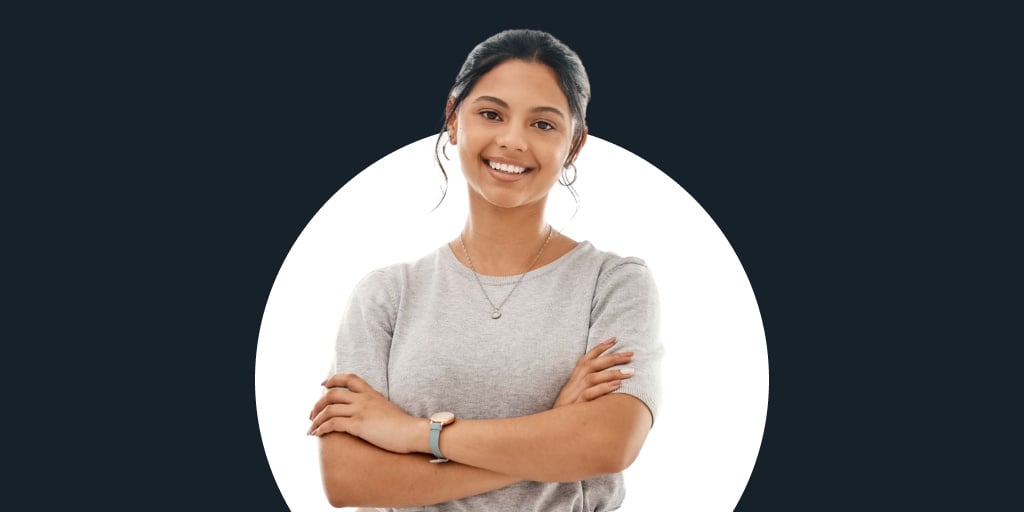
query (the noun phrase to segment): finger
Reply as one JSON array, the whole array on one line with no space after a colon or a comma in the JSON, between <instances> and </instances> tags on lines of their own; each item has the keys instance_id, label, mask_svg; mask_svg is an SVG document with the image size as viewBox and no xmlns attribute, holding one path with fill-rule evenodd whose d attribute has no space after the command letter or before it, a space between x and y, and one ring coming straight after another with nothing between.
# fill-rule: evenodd
<instances>
[{"instance_id":1,"label":"finger","mask_svg":"<svg viewBox=\"0 0 1024 512\"><path fill-rule=\"evenodd\" d=\"M355 407L350 404L330 404L317 414L313 419L309 429L309 433L317 429L319 426L333 418L338 417L351 417L355 411Z\"/></svg>"},{"instance_id":2,"label":"finger","mask_svg":"<svg viewBox=\"0 0 1024 512\"><path fill-rule=\"evenodd\" d=\"M630 368L621 368L623 369L609 370L600 372L596 372L589 375L584 379L584 386L588 388L599 384L615 380L620 380L629 378L634 374L634 369Z\"/></svg>"},{"instance_id":3,"label":"finger","mask_svg":"<svg viewBox=\"0 0 1024 512\"><path fill-rule=\"evenodd\" d=\"M351 392L344 388L331 388L324 392L324 393L313 405L313 409L309 413L309 418L310 420L332 403L342 403L351 401L351 397L345 394Z\"/></svg>"},{"instance_id":4,"label":"finger","mask_svg":"<svg viewBox=\"0 0 1024 512\"><path fill-rule=\"evenodd\" d=\"M317 428L309 430L309 435L317 436L319 437L331 432L347 432L347 428L349 423L349 419L342 417L334 417L322 423Z\"/></svg>"},{"instance_id":5,"label":"finger","mask_svg":"<svg viewBox=\"0 0 1024 512\"><path fill-rule=\"evenodd\" d=\"M596 358L601 354L608 350L616 343L616 337L612 337L597 345L584 354L581 360L592 360Z\"/></svg>"},{"instance_id":6,"label":"finger","mask_svg":"<svg viewBox=\"0 0 1024 512\"><path fill-rule=\"evenodd\" d=\"M350 390L343 388L333 388L327 390L314 405L309 416L310 420L327 406L331 404L347 403L351 403L355 398Z\"/></svg>"},{"instance_id":7,"label":"finger","mask_svg":"<svg viewBox=\"0 0 1024 512\"><path fill-rule=\"evenodd\" d=\"M343 387L355 392L364 392L375 391L372 387L356 374L348 373L346 374L337 374L333 375L324 382L324 386L328 388L339 387Z\"/></svg>"},{"instance_id":8,"label":"finger","mask_svg":"<svg viewBox=\"0 0 1024 512\"><path fill-rule=\"evenodd\" d=\"M590 401L614 391L620 387L622 382L621 380L612 380L614 381L605 382L595 386L590 387L581 394L582 401Z\"/></svg>"},{"instance_id":9,"label":"finger","mask_svg":"<svg viewBox=\"0 0 1024 512\"><path fill-rule=\"evenodd\" d=\"M605 370L614 366L630 363L634 356L634 352L621 352L623 353L618 353L602 356L591 361L586 366L587 370L594 372Z\"/></svg>"}]
</instances>

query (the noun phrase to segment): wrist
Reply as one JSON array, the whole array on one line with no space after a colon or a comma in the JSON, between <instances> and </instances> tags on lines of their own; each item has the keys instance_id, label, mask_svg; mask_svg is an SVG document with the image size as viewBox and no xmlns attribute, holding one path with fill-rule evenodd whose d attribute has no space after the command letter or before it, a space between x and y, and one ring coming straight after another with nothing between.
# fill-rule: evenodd
<instances>
[{"instance_id":1,"label":"wrist","mask_svg":"<svg viewBox=\"0 0 1024 512\"><path fill-rule=\"evenodd\" d=\"M414 417L407 430L406 439L409 453L431 453L430 442L430 422L429 418Z\"/></svg>"}]
</instances>

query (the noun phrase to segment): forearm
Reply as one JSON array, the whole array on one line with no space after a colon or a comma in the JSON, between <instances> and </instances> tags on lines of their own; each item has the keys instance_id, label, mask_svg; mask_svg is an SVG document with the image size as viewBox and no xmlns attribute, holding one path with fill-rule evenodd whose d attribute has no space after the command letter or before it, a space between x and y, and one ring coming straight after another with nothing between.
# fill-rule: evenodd
<instances>
[{"instance_id":1,"label":"forearm","mask_svg":"<svg viewBox=\"0 0 1024 512\"><path fill-rule=\"evenodd\" d=\"M331 433L320 437L320 461L324 489L331 506L402 507L422 506L462 498L505 487L521 479L459 463L433 464L427 462L434 457L423 454L398 454L383 450L347 433Z\"/></svg>"},{"instance_id":2,"label":"forearm","mask_svg":"<svg viewBox=\"0 0 1024 512\"><path fill-rule=\"evenodd\" d=\"M443 454L452 461L528 480L551 482L577 481L605 474L620 472L633 462L651 426L651 416L645 405L634 397L623 394L612 394L594 401L557 408L533 415L514 418L487 420L459 420L443 429L439 445Z\"/></svg>"}]
</instances>

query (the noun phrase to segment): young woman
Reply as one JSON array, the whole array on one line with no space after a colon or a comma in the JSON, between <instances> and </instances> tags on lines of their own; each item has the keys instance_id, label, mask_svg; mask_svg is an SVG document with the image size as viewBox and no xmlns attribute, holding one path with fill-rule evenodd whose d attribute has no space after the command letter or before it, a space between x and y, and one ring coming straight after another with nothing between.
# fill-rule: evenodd
<instances>
[{"instance_id":1,"label":"young woman","mask_svg":"<svg viewBox=\"0 0 1024 512\"><path fill-rule=\"evenodd\" d=\"M637 457L659 408L661 345L658 339L659 300L652 277L643 260L601 251L588 241L578 242L553 229L545 220L545 206L556 181L570 187L576 176L574 161L586 141L585 113L590 94L588 78L577 54L549 34L528 29L501 32L475 47L464 64L448 97L446 122L438 142L456 147L468 187L469 214L462 232L439 249L414 262L388 266L369 273L354 290L338 333L333 374L322 384L328 389L312 409L310 434L319 436L324 490L333 506L420 507L431 510L603 511L617 509L625 498L622 472Z\"/></svg>"}]
</instances>

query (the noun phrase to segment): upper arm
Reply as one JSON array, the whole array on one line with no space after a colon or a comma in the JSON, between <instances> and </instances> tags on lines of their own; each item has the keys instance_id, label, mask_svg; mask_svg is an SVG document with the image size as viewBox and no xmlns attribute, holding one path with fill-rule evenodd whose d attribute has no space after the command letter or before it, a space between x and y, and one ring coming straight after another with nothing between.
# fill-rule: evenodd
<instances>
[{"instance_id":1,"label":"upper arm","mask_svg":"<svg viewBox=\"0 0 1024 512\"><path fill-rule=\"evenodd\" d=\"M389 396L387 373L391 343L397 316L397 296L393 282L385 271L378 270L368 274L357 285L351 294L337 332L332 368L329 374L354 373L384 395Z\"/></svg>"},{"instance_id":2,"label":"upper arm","mask_svg":"<svg viewBox=\"0 0 1024 512\"><path fill-rule=\"evenodd\" d=\"M661 364L664 351L660 336L660 305L658 293L652 274L644 262L636 258L625 258L602 272L596 288L591 310L591 324L588 345L592 346L612 336L616 336L617 342L614 348L615 352L633 352L634 356L629 365L635 369L634 375L625 381L614 393L630 395L646 407L645 413L652 422L657 415L662 396L661 375Z\"/></svg>"},{"instance_id":3,"label":"upper arm","mask_svg":"<svg viewBox=\"0 0 1024 512\"><path fill-rule=\"evenodd\" d=\"M383 394L388 397L388 362L397 309L397 299L390 279L384 271L376 270L363 277L351 292L337 332L330 375L341 373L354 373ZM368 474L362 466L372 460L376 465L389 456L359 438L343 433L331 433L320 438L320 468L325 493L331 503L347 503L354 491L366 485L362 479Z\"/></svg>"}]
</instances>

